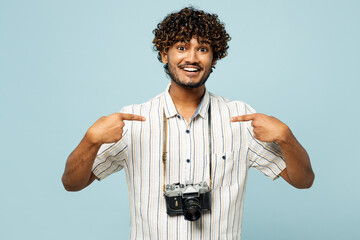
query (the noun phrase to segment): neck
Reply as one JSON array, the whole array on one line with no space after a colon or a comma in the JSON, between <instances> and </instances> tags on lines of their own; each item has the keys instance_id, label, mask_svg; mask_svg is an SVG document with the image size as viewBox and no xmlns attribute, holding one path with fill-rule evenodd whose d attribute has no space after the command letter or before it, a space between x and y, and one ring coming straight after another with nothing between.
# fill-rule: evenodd
<instances>
[{"instance_id":1,"label":"neck","mask_svg":"<svg viewBox=\"0 0 360 240\"><path fill-rule=\"evenodd\" d=\"M197 88L185 88L179 85L172 81L171 82L171 87L170 85L169 93L175 105L177 105L185 107L191 107L195 106L197 107L200 103L205 92L205 85L202 86Z\"/></svg>"},{"instance_id":2,"label":"neck","mask_svg":"<svg viewBox=\"0 0 360 240\"><path fill-rule=\"evenodd\" d=\"M172 81L171 80L171 85L169 91L169 93L172 99L177 110L184 118L188 120L195 112L197 108L200 103L205 92L205 85L203 85L197 88L185 88L179 85Z\"/></svg>"}]
</instances>

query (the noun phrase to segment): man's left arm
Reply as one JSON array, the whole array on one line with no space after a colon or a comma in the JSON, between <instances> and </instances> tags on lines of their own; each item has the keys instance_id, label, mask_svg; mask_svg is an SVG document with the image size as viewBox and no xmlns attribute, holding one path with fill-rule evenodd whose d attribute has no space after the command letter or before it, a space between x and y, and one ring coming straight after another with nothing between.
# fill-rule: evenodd
<instances>
[{"instance_id":1,"label":"man's left arm","mask_svg":"<svg viewBox=\"0 0 360 240\"><path fill-rule=\"evenodd\" d=\"M287 167L280 173L280 176L285 179L288 183L297 188L311 188L315 176L312 169L309 157L306 151L297 140L288 126L276 118L274 117L259 113L255 113L253 114L244 115L231 118L231 122L246 121L252 121L251 124L253 128L254 137L260 141L265 142L276 142L280 147Z\"/></svg>"}]
</instances>

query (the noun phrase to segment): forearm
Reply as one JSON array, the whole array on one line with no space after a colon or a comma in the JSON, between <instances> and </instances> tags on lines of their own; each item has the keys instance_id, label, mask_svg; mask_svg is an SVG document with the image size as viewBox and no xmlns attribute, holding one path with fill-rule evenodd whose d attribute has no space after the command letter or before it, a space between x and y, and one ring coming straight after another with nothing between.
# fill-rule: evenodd
<instances>
[{"instance_id":1,"label":"forearm","mask_svg":"<svg viewBox=\"0 0 360 240\"><path fill-rule=\"evenodd\" d=\"M78 191L86 187L89 181L91 175L92 169L93 164L97 153L101 145L95 144L88 140L87 136L85 135L81 142L76 148L69 156L67 160L65 170L62 179L63 184L66 190L71 191Z\"/></svg>"},{"instance_id":2,"label":"forearm","mask_svg":"<svg viewBox=\"0 0 360 240\"><path fill-rule=\"evenodd\" d=\"M282 151L284 158L285 158L286 168L280 175L288 182L295 187L300 188L310 188L314 180L314 174L312 170L309 157L306 151L295 138L288 126L275 117L264 115L266 114L254 113L255 114L241 115L243 116L232 117L231 122L244 121L252 121L251 125L253 128L254 137L259 140L265 142L274 142L278 143Z\"/></svg>"},{"instance_id":3,"label":"forearm","mask_svg":"<svg viewBox=\"0 0 360 240\"><path fill-rule=\"evenodd\" d=\"M289 131L285 139L281 140L282 141L277 141L282 151L286 164L287 174L291 184L295 187L300 188L310 188L314 180L315 175L312 169L309 157L306 151L297 140L290 130Z\"/></svg>"}]
</instances>

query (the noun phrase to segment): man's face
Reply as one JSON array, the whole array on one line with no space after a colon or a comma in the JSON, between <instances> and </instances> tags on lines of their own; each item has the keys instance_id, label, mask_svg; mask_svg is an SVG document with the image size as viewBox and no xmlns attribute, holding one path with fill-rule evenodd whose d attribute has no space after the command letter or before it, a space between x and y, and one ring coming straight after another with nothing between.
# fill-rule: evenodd
<instances>
[{"instance_id":1,"label":"man's face","mask_svg":"<svg viewBox=\"0 0 360 240\"><path fill-rule=\"evenodd\" d=\"M162 53L162 60L164 64L168 63L168 67L171 79L180 86L192 88L196 88L201 86L205 83L211 72L211 67L215 65L215 63L213 60L213 51L209 44L204 43L200 44L196 38L192 38L189 43L178 42L169 48L167 53Z\"/></svg>"}]
</instances>

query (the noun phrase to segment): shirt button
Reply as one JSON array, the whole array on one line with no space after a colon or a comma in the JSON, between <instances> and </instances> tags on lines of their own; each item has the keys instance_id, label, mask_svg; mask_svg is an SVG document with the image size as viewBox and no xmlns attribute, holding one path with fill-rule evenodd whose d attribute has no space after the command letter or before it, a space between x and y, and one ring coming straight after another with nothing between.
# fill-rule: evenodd
<instances>
[{"instance_id":1,"label":"shirt button","mask_svg":"<svg viewBox=\"0 0 360 240\"><path fill-rule=\"evenodd\" d=\"M190 133L190 130L186 130L186 133Z\"/></svg>"},{"instance_id":2,"label":"shirt button","mask_svg":"<svg viewBox=\"0 0 360 240\"><path fill-rule=\"evenodd\" d=\"M226 158L225 154L223 157L222 155L222 159L225 160Z\"/></svg>"},{"instance_id":3,"label":"shirt button","mask_svg":"<svg viewBox=\"0 0 360 240\"><path fill-rule=\"evenodd\" d=\"M189 163L190 163L190 159L187 159L186 162Z\"/></svg>"},{"instance_id":4,"label":"shirt button","mask_svg":"<svg viewBox=\"0 0 360 240\"><path fill-rule=\"evenodd\" d=\"M176 116L180 119L181 118L180 115L178 115Z\"/></svg>"}]
</instances>

